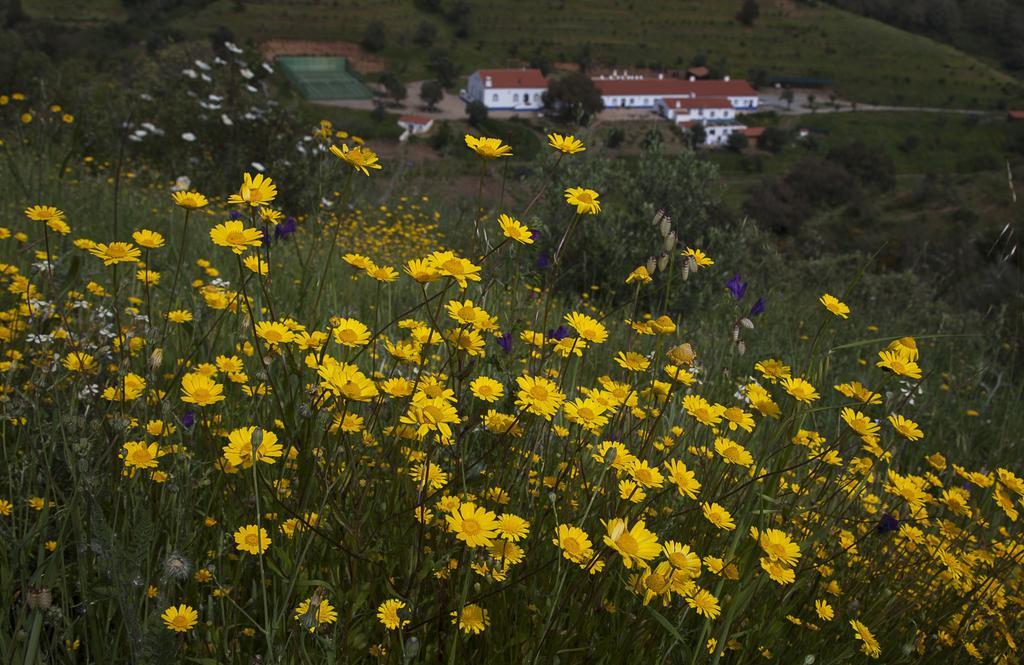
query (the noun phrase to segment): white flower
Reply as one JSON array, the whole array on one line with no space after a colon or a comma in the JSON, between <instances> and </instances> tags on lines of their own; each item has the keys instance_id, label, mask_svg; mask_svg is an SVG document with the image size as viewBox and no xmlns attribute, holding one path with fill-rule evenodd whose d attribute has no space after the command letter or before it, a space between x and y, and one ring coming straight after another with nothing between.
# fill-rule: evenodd
<instances>
[{"instance_id":1,"label":"white flower","mask_svg":"<svg viewBox=\"0 0 1024 665\"><path fill-rule=\"evenodd\" d=\"M196 66L200 69L204 71L210 71L211 67L203 61L196 59L194 62Z\"/></svg>"},{"instance_id":2,"label":"white flower","mask_svg":"<svg viewBox=\"0 0 1024 665\"><path fill-rule=\"evenodd\" d=\"M232 126L234 124L230 117L225 113L222 113L221 116L222 121L224 125L228 126Z\"/></svg>"},{"instance_id":3,"label":"white flower","mask_svg":"<svg viewBox=\"0 0 1024 665\"><path fill-rule=\"evenodd\" d=\"M249 92L254 93L258 93L259 89L249 84L246 84L246 88Z\"/></svg>"},{"instance_id":4,"label":"white flower","mask_svg":"<svg viewBox=\"0 0 1024 665\"><path fill-rule=\"evenodd\" d=\"M254 161L250 164L256 171L260 172L264 172L266 167L262 164Z\"/></svg>"},{"instance_id":5,"label":"white flower","mask_svg":"<svg viewBox=\"0 0 1024 665\"><path fill-rule=\"evenodd\" d=\"M190 132L186 132L181 135L182 139L189 142L193 142L196 140L196 136L192 133Z\"/></svg>"},{"instance_id":6,"label":"white flower","mask_svg":"<svg viewBox=\"0 0 1024 665\"><path fill-rule=\"evenodd\" d=\"M191 185L191 181L189 177L185 175L180 175L182 176L177 177L174 184L170 190L176 192L181 191L186 191L190 189Z\"/></svg>"},{"instance_id":7,"label":"white flower","mask_svg":"<svg viewBox=\"0 0 1024 665\"><path fill-rule=\"evenodd\" d=\"M198 75L197 74L194 69L184 69L183 71L182 69L182 74L192 79L196 79Z\"/></svg>"},{"instance_id":8,"label":"white flower","mask_svg":"<svg viewBox=\"0 0 1024 665\"><path fill-rule=\"evenodd\" d=\"M272 66L267 62L263 62L262 65L263 69L269 73L272 74L274 73L274 70Z\"/></svg>"},{"instance_id":9,"label":"white flower","mask_svg":"<svg viewBox=\"0 0 1024 665\"><path fill-rule=\"evenodd\" d=\"M228 41L224 43L225 48L229 51L236 54L241 54L245 51L232 42Z\"/></svg>"},{"instance_id":10,"label":"white flower","mask_svg":"<svg viewBox=\"0 0 1024 665\"><path fill-rule=\"evenodd\" d=\"M208 82L212 82L212 78L206 74L202 74L201 77L203 81Z\"/></svg>"},{"instance_id":11,"label":"white flower","mask_svg":"<svg viewBox=\"0 0 1024 665\"><path fill-rule=\"evenodd\" d=\"M245 79L250 80L254 78L254 73L247 67L241 67L239 71L240 75Z\"/></svg>"}]
</instances>

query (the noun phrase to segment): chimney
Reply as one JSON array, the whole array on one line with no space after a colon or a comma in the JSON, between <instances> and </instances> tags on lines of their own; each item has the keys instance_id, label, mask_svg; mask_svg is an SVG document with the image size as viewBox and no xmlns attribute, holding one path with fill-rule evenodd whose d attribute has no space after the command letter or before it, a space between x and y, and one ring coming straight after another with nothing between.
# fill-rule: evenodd
<instances>
[{"instance_id":1,"label":"chimney","mask_svg":"<svg viewBox=\"0 0 1024 665\"><path fill-rule=\"evenodd\" d=\"M658 75L658 80L663 80L664 78L664 73L661 73L661 71Z\"/></svg>"},{"instance_id":2,"label":"chimney","mask_svg":"<svg viewBox=\"0 0 1024 665\"><path fill-rule=\"evenodd\" d=\"M486 76L485 79L484 84L486 88L491 88L493 84L491 76Z\"/></svg>"},{"instance_id":3,"label":"chimney","mask_svg":"<svg viewBox=\"0 0 1024 665\"><path fill-rule=\"evenodd\" d=\"M729 75L725 75L723 78L723 80L727 82L730 81L730 77Z\"/></svg>"},{"instance_id":4,"label":"chimney","mask_svg":"<svg viewBox=\"0 0 1024 665\"><path fill-rule=\"evenodd\" d=\"M695 81L695 76L691 75L688 78L689 81L691 82Z\"/></svg>"},{"instance_id":5,"label":"chimney","mask_svg":"<svg viewBox=\"0 0 1024 665\"><path fill-rule=\"evenodd\" d=\"M618 73L617 69L613 69L612 75L612 79L613 79L617 78L618 74Z\"/></svg>"}]
</instances>

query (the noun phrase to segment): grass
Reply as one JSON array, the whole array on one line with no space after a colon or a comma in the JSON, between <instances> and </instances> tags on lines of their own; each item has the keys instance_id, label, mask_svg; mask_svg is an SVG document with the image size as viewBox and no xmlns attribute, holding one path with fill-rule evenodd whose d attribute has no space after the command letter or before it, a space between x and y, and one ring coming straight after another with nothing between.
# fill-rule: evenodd
<instances>
[{"instance_id":1,"label":"grass","mask_svg":"<svg viewBox=\"0 0 1024 665\"><path fill-rule=\"evenodd\" d=\"M254 39L281 38L359 41L366 24L377 19L388 26L389 44L383 53L408 78L425 77L423 49L411 43L411 37L421 20L436 23L442 32L437 45L448 49L466 72L480 67L513 65L537 52L553 61L573 60L581 48L587 45L595 62L621 68L651 66L680 69L701 52L709 64L735 76L744 78L755 68L772 75L830 77L840 95L862 102L873 103L991 108L1002 101L1024 101L1022 83L990 66L951 47L821 4L813 7L791 2L762 2L762 14L753 28L744 28L733 19L737 4L730 0L663 2L651 0L581 3L552 3L545 0L474 3L470 18L470 36L462 41L449 37L450 29L437 17L414 11L406 1L324 3L305 1L284 6L265 0L245 3L245 12L235 12L228 0L217 0L195 15L179 18L174 24L190 32L205 32L220 24L229 25L241 36Z\"/></svg>"},{"instance_id":2,"label":"grass","mask_svg":"<svg viewBox=\"0 0 1024 665\"><path fill-rule=\"evenodd\" d=\"M579 662L614 665L637 658L695 664L797 662L808 654L827 654L829 665L863 663L865 652L892 663L965 661L973 649L990 660L1013 655L1006 639L1021 633L1024 581L1013 519L1024 487L1015 450L1020 420L1019 348L993 342L1010 327L983 330L971 316L913 310L931 291L911 275L883 275L861 257L789 261L771 252L756 229L691 218L712 194L705 163L637 156L626 173L597 149L561 158L547 149L534 156L534 216L491 196L453 192L434 203L403 189L394 160L368 178L321 150L297 154L333 206L282 210L303 220L291 237L254 247L224 222L235 211L239 227L269 231L254 209L210 190L211 204L192 213L173 206L166 187L124 182L115 198L115 179L55 160L78 135L41 117L0 160L0 363L0 532L8 565L0 568L0 595L13 600L0 625L3 662L98 662L297 663ZM667 268L616 296L578 296L556 287L584 261L608 261L595 247L612 247L634 266L667 249ZM583 218L563 200L560 177L599 187L603 211ZM530 245L505 239L494 217L505 210L527 220L538 233ZM677 219L650 224L652 211L629 186L662 192ZM135 257L161 276L156 282L105 243L146 243ZM26 218L32 204L58 205L70 226ZM887 418L894 412L918 422L925 438L909 442ZM284 182L241 198L286 207ZM826 290L850 304L850 319L835 317L817 301ZM682 248L693 241L716 259L698 268L684 262ZM752 285L745 297L722 286L740 270ZM778 378L795 375L819 387L813 398ZM875 365L893 342L896 373ZM845 396L831 387L851 380L869 387ZM766 312L750 314L752 299L767 295ZM564 244L563 261L536 257ZM185 619L177 624L167 610L185 605ZM903 652L921 635L921 655ZM778 357L786 369L754 364ZM877 579L899 580L879 594ZM605 276L622 285L628 270ZM502 166L483 162L493 180Z\"/></svg>"}]
</instances>

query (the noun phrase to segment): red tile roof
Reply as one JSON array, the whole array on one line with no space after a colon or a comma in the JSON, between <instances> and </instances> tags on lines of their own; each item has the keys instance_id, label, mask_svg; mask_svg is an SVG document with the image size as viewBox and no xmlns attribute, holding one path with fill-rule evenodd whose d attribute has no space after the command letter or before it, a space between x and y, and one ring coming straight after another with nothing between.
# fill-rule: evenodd
<instances>
[{"instance_id":1,"label":"red tile roof","mask_svg":"<svg viewBox=\"0 0 1024 665\"><path fill-rule=\"evenodd\" d=\"M432 118L427 117L418 115L410 115L401 115L398 122L404 122L413 124L424 125L428 124L432 122Z\"/></svg>"},{"instance_id":2,"label":"red tile roof","mask_svg":"<svg viewBox=\"0 0 1024 665\"><path fill-rule=\"evenodd\" d=\"M701 78L706 77L709 73L709 68L702 66L698 66L687 69L687 73L696 77Z\"/></svg>"},{"instance_id":3,"label":"red tile roof","mask_svg":"<svg viewBox=\"0 0 1024 665\"><path fill-rule=\"evenodd\" d=\"M547 81L539 69L482 69L477 72L486 87L486 79L490 76L492 88L514 89L519 88L547 88Z\"/></svg>"},{"instance_id":4,"label":"red tile roof","mask_svg":"<svg viewBox=\"0 0 1024 665\"><path fill-rule=\"evenodd\" d=\"M655 96L660 97L693 95L688 87L694 83L676 79L646 79L594 79L593 82L603 95L630 96Z\"/></svg>"},{"instance_id":5,"label":"red tile roof","mask_svg":"<svg viewBox=\"0 0 1024 665\"><path fill-rule=\"evenodd\" d=\"M743 134L748 138L758 138L762 136L765 131L765 127L749 127L743 130Z\"/></svg>"},{"instance_id":6,"label":"red tile roof","mask_svg":"<svg viewBox=\"0 0 1024 665\"><path fill-rule=\"evenodd\" d=\"M1008 110L1008 116L1010 120L1019 121L1024 121L1024 110Z\"/></svg>"},{"instance_id":7,"label":"red tile roof","mask_svg":"<svg viewBox=\"0 0 1024 665\"><path fill-rule=\"evenodd\" d=\"M645 78L632 80L618 79L594 79L594 83L603 95L629 96L688 97L720 97L757 96L756 92L745 80L704 80L690 81L678 79L665 79Z\"/></svg>"}]
</instances>

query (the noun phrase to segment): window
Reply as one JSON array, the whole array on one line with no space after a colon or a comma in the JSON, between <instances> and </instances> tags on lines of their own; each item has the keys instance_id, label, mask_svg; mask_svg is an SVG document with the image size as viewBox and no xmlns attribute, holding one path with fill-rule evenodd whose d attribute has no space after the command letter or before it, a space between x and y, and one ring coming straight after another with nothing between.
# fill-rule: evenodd
<instances>
[{"instance_id":1,"label":"window","mask_svg":"<svg viewBox=\"0 0 1024 665\"><path fill-rule=\"evenodd\" d=\"M492 102L497 102L498 100L498 94L496 93L492 95Z\"/></svg>"},{"instance_id":2,"label":"window","mask_svg":"<svg viewBox=\"0 0 1024 665\"><path fill-rule=\"evenodd\" d=\"M518 103L519 101L519 95L518 93L514 93L513 96L513 102Z\"/></svg>"},{"instance_id":3,"label":"window","mask_svg":"<svg viewBox=\"0 0 1024 665\"><path fill-rule=\"evenodd\" d=\"M523 101L524 103L528 103L529 101L529 93L524 93L523 96Z\"/></svg>"}]
</instances>

